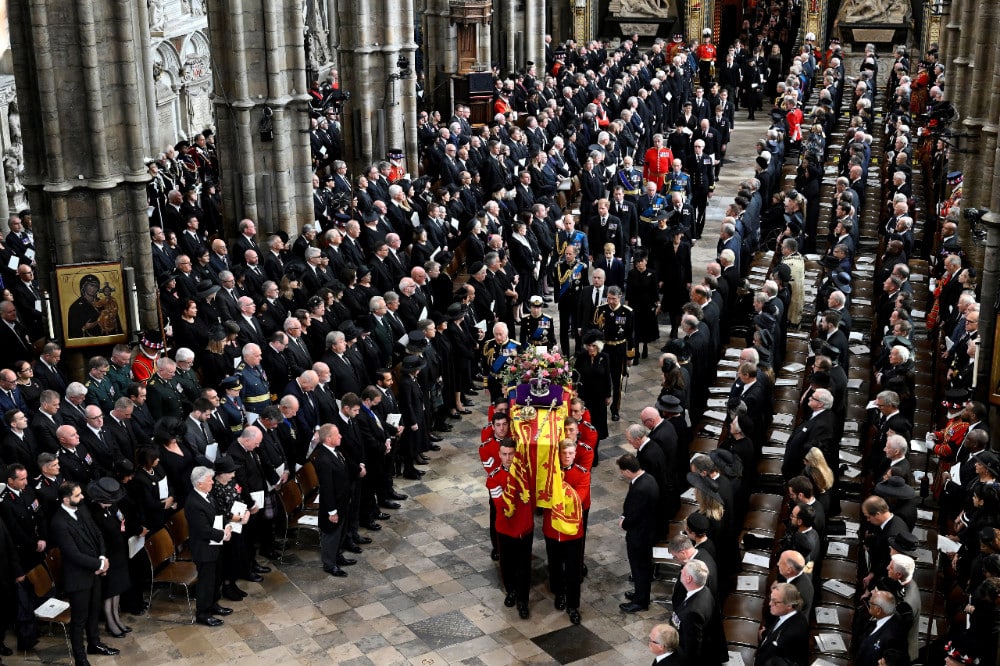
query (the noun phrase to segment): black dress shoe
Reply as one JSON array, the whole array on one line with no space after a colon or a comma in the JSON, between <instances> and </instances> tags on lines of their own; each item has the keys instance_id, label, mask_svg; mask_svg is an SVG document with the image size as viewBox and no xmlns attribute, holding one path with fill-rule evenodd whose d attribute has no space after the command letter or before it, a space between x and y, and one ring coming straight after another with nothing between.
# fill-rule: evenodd
<instances>
[{"instance_id":1,"label":"black dress shoe","mask_svg":"<svg viewBox=\"0 0 1000 666\"><path fill-rule=\"evenodd\" d=\"M464 396L468 396L473 397L478 396L479 392L476 390L468 390L463 393Z\"/></svg>"},{"instance_id":2,"label":"black dress shoe","mask_svg":"<svg viewBox=\"0 0 1000 666\"><path fill-rule=\"evenodd\" d=\"M246 580L252 582L259 583L263 581L263 576L257 573L252 572L243 578Z\"/></svg>"},{"instance_id":3,"label":"black dress shoe","mask_svg":"<svg viewBox=\"0 0 1000 666\"><path fill-rule=\"evenodd\" d=\"M434 430L441 432L451 432L453 429L453 425L446 423L442 423L439 427L435 427Z\"/></svg>"},{"instance_id":4,"label":"black dress shoe","mask_svg":"<svg viewBox=\"0 0 1000 666\"><path fill-rule=\"evenodd\" d=\"M453 412L449 413L448 418L455 420L459 420L462 418L461 414L460 414L456 412Z\"/></svg>"},{"instance_id":5,"label":"black dress shoe","mask_svg":"<svg viewBox=\"0 0 1000 666\"><path fill-rule=\"evenodd\" d=\"M383 521L391 519L391 515L383 512L380 512L374 515L373 520L381 520Z\"/></svg>"},{"instance_id":6,"label":"black dress shoe","mask_svg":"<svg viewBox=\"0 0 1000 666\"><path fill-rule=\"evenodd\" d=\"M472 414L472 411L467 409L462 409L464 410L458 410L458 414L463 415L468 415Z\"/></svg>"},{"instance_id":7,"label":"black dress shoe","mask_svg":"<svg viewBox=\"0 0 1000 666\"><path fill-rule=\"evenodd\" d=\"M207 616L203 617L199 617L196 619L196 623L211 627L215 627L223 625L224 621L218 618L211 616Z\"/></svg>"},{"instance_id":8,"label":"black dress shoe","mask_svg":"<svg viewBox=\"0 0 1000 666\"><path fill-rule=\"evenodd\" d=\"M266 566L258 563L255 563L252 568L253 573L264 574L269 573L272 571L271 567Z\"/></svg>"},{"instance_id":9,"label":"black dress shoe","mask_svg":"<svg viewBox=\"0 0 1000 666\"><path fill-rule=\"evenodd\" d=\"M380 507L392 510L396 510L401 508L401 506L398 502L392 501L387 501L380 502L379 505Z\"/></svg>"},{"instance_id":10,"label":"black dress shoe","mask_svg":"<svg viewBox=\"0 0 1000 666\"><path fill-rule=\"evenodd\" d=\"M131 633L133 630L130 626L126 625L121 625L120 627L127 635L127 633Z\"/></svg>"},{"instance_id":11,"label":"black dress shoe","mask_svg":"<svg viewBox=\"0 0 1000 666\"><path fill-rule=\"evenodd\" d=\"M414 465L428 465L430 461L425 457L421 456L414 459L413 462Z\"/></svg>"},{"instance_id":12,"label":"black dress shoe","mask_svg":"<svg viewBox=\"0 0 1000 666\"><path fill-rule=\"evenodd\" d=\"M389 499L397 501L406 500L408 497L408 495L400 493L393 491L388 495Z\"/></svg>"},{"instance_id":13,"label":"black dress shoe","mask_svg":"<svg viewBox=\"0 0 1000 666\"><path fill-rule=\"evenodd\" d=\"M623 612L630 613L635 613L641 611L645 611L648 609L648 605L641 605L634 602L629 602L620 604L619 607Z\"/></svg>"},{"instance_id":14,"label":"black dress shoe","mask_svg":"<svg viewBox=\"0 0 1000 666\"><path fill-rule=\"evenodd\" d=\"M233 589L229 586L223 586L221 593L222 597L230 601L242 601L246 595L239 592Z\"/></svg>"},{"instance_id":15,"label":"black dress shoe","mask_svg":"<svg viewBox=\"0 0 1000 666\"><path fill-rule=\"evenodd\" d=\"M362 548L356 544L346 544L343 548L343 550L356 554L359 554L363 552Z\"/></svg>"},{"instance_id":16,"label":"black dress shoe","mask_svg":"<svg viewBox=\"0 0 1000 666\"><path fill-rule=\"evenodd\" d=\"M567 612L570 620L572 624L577 625L581 624L581 617L578 609L572 608L574 609L568 609Z\"/></svg>"},{"instance_id":17,"label":"black dress shoe","mask_svg":"<svg viewBox=\"0 0 1000 666\"><path fill-rule=\"evenodd\" d=\"M441 448L438 444L434 443L433 443L428 447L430 451L432 451L436 452L441 450Z\"/></svg>"},{"instance_id":18,"label":"black dress shoe","mask_svg":"<svg viewBox=\"0 0 1000 666\"><path fill-rule=\"evenodd\" d=\"M342 569L338 568L324 568L323 571L332 576L339 577L347 577L348 573Z\"/></svg>"},{"instance_id":19,"label":"black dress shoe","mask_svg":"<svg viewBox=\"0 0 1000 666\"><path fill-rule=\"evenodd\" d=\"M337 557L337 564L340 566L351 566L357 563L357 559L348 558L342 555Z\"/></svg>"},{"instance_id":20,"label":"black dress shoe","mask_svg":"<svg viewBox=\"0 0 1000 666\"><path fill-rule=\"evenodd\" d=\"M382 529L382 527L379 523L373 522L369 522L369 523L360 525L369 530L373 531L377 531Z\"/></svg>"},{"instance_id":21,"label":"black dress shoe","mask_svg":"<svg viewBox=\"0 0 1000 666\"><path fill-rule=\"evenodd\" d=\"M113 629L107 624L105 626L105 630L108 635L115 638L123 638L126 634L122 631L120 632Z\"/></svg>"},{"instance_id":22,"label":"black dress shoe","mask_svg":"<svg viewBox=\"0 0 1000 666\"><path fill-rule=\"evenodd\" d=\"M410 480L420 480L424 474L424 472L417 470L411 470L413 471L408 471L403 474L403 478Z\"/></svg>"},{"instance_id":23,"label":"black dress shoe","mask_svg":"<svg viewBox=\"0 0 1000 666\"><path fill-rule=\"evenodd\" d=\"M475 405L474 401L470 400L471 399L462 398L462 402L463 406L470 407Z\"/></svg>"},{"instance_id":24,"label":"black dress shoe","mask_svg":"<svg viewBox=\"0 0 1000 666\"><path fill-rule=\"evenodd\" d=\"M505 596L504 603L504 607L514 607L516 600L516 596L512 593L510 593Z\"/></svg>"},{"instance_id":25,"label":"black dress shoe","mask_svg":"<svg viewBox=\"0 0 1000 666\"><path fill-rule=\"evenodd\" d=\"M554 602L554 606L556 610L564 610L566 607L566 595L556 595Z\"/></svg>"},{"instance_id":26,"label":"black dress shoe","mask_svg":"<svg viewBox=\"0 0 1000 666\"><path fill-rule=\"evenodd\" d=\"M522 604L524 605L518 604L518 614L521 619L529 619L529 610L527 604Z\"/></svg>"},{"instance_id":27,"label":"black dress shoe","mask_svg":"<svg viewBox=\"0 0 1000 666\"><path fill-rule=\"evenodd\" d=\"M611 419L614 423L620 421L620 415L617 413L613 413Z\"/></svg>"},{"instance_id":28,"label":"black dress shoe","mask_svg":"<svg viewBox=\"0 0 1000 666\"><path fill-rule=\"evenodd\" d=\"M492 561L499 561L500 558L498 550L494 548L491 551L490 557Z\"/></svg>"},{"instance_id":29,"label":"black dress shoe","mask_svg":"<svg viewBox=\"0 0 1000 666\"><path fill-rule=\"evenodd\" d=\"M581 568L581 574L583 578L587 577L589 571L588 567L585 563Z\"/></svg>"},{"instance_id":30,"label":"black dress shoe","mask_svg":"<svg viewBox=\"0 0 1000 666\"><path fill-rule=\"evenodd\" d=\"M433 443L439 442L443 441L443 437L439 435L433 433L429 435L429 440Z\"/></svg>"},{"instance_id":31,"label":"black dress shoe","mask_svg":"<svg viewBox=\"0 0 1000 666\"><path fill-rule=\"evenodd\" d=\"M209 608L209 612L215 615L227 616L232 614L233 610L227 607L223 607L217 604Z\"/></svg>"},{"instance_id":32,"label":"black dress shoe","mask_svg":"<svg viewBox=\"0 0 1000 666\"><path fill-rule=\"evenodd\" d=\"M96 655L115 656L119 654L120 650L111 647L101 642L97 642L87 647L87 653L91 655Z\"/></svg>"}]
</instances>

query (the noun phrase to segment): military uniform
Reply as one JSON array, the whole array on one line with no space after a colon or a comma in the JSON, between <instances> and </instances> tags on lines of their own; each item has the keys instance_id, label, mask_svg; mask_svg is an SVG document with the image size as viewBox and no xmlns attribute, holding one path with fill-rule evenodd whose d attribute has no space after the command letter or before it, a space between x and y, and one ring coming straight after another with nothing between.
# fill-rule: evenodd
<instances>
[{"instance_id":1,"label":"military uniform","mask_svg":"<svg viewBox=\"0 0 1000 666\"><path fill-rule=\"evenodd\" d=\"M159 358L159 354L151 358L144 353L140 350L132 364L131 373L137 383L146 383L155 373L155 366L156 362Z\"/></svg>"},{"instance_id":2,"label":"military uniform","mask_svg":"<svg viewBox=\"0 0 1000 666\"><path fill-rule=\"evenodd\" d=\"M32 487L28 485L19 494L7 487L0 496L0 514L12 536L22 567L26 570L42 562L43 553L38 553L36 547L39 540L47 540L47 522L42 511L41 503Z\"/></svg>"},{"instance_id":3,"label":"military uniform","mask_svg":"<svg viewBox=\"0 0 1000 666\"><path fill-rule=\"evenodd\" d=\"M192 404L197 398L201 397L202 388L193 368L186 370L182 370L178 369L175 374L175 379L179 381L183 394L182 398L185 404L186 409L190 410Z\"/></svg>"},{"instance_id":4,"label":"military uniform","mask_svg":"<svg viewBox=\"0 0 1000 666\"><path fill-rule=\"evenodd\" d=\"M128 386L132 381L132 377L131 368L127 365L118 367L111 363L107 374L106 379L110 380L115 389L116 393L119 397L126 395Z\"/></svg>"},{"instance_id":5,"label":"military uniform","mask_svg":"<svg viewBox=\"0 0 1000 666\"><path fill-rule=\"evenodd\" d=\"M705 217L709 193L714 191L715 184L713 158L704 152L700 155L690 154L686 167L691 179L691 204L695 211L695 224L692 235L695 240L700 239L705 223Z\"/></svg>"},{"instance_id":6,"label":"military uniform","mask_svg":"<svg viewBox=\"0 0 1000 666\"><path fill-rule=\"evenodd\" d=\"M617 309L613 309L609 304L605 303L596 309L594 321L596 327L603 332L605 343L604 350L610 360L612 385L612 397L611 410L613 418L619 414L622 392L622 384L628 361L634 357L634 314L631 308L625 305L619 305Z\"/></svg>"},{"instance_id":7,"label":"military uniform","mask_svg":"<svg viewBox=\"0 0 1000 666\"><path fill-rule=\"evenodd\" d=\"M624 189L625 198L635 205L642 191L643 181L643 173L638 169L633 167L629 169L621 169L616 173L614 186L621 185Z\"/></svg>"},{"instance_id":8,"label":"military uniform","mask_svg":"<svg viewBox=\"0 0 1000 666\"><path fill-rule=\"evenodd\" d=\"M87 390L86 399L86 405L95 405L101 408L102 412L106 415L114 408L115 401L124 394L118 391L110 379L106 376L99 380L89 375L85 384Z\"/></svg>"},{"instance_id":9,"label":"military uniform","mask_svg":"<svg viewBox=\"0 0 1000 666\"><path fill-rule=\"evenodd\" d=\"M267 407L271 405L270 389L267 378L262 366L251 367L241 362L237 369L237 373L241 378L243 387L240 396L247 411L259 414Z\"/></svg>"},{"instance_id":10,"label":"military uniform","mask_svg":"<svg viewBox=\"0 0 1000 666\"><path fill-rule=\"evenodd\" d=\"M664 186L664 191L667 197L674 192L679 192L683 194L686 202L690 200L691 194L691 185L690 176L682 171L676 173L672 171L665 179Z\"/></svg>"},{"instance_id":11,"label":"military uniform","mask_svg":"<svg viewBox=\"0 0 1000 666\"><path fill-rule=\"evenodd\" d=\"M487 384L490 392L491 402L495 402L503 396L503 389L501 375L505 368L520 353L520 344L511 339L501 345L495 339L491 339L485 343L483 353L487 368L488 377Z\"/></svg>"},{"instance_id":12,"label":"military uniform","mask_svg":"<svg viewBox=\"0 0 1000 666\"><path fill-rule=\"evenodd\" d=\"M559 334L560 346L564 353L569 353L569 335L572 330L575 341L575 348L579 348L579 342L575 333L576 329L581 327L576 320L580 293L584 285L588 284L588 272L586 264L578 259L571 265L563 259L556 265L556 272L558 283L556 298L560 315L560 329Z\"/></svg>"},{"instance_id":13,"label":"military uniform","mask_svg":"<svg viewBox=\"0 0 1000 666\"><path fill-rule=\"evenodd\" d=\"M551 348L555 343L554 320L548 316L543 314L537 317L529 316L525 317L522 321L521 330L521 345L543 346Z\"/></svg>"},{"instance_id":14,"label":"military uniform","mask_svg":"<svg viewBox=\"0 0 1000 666\"><path fill-rule=\"evenodd\" d=\"M584 232L574 229L572 233L563 230L558 232L557 251L560 256L564 256L566 246L571 245L577 248L577 257L585 263L590 254L590 250L587 236Z\"/></svg>"},{"instance_id":15,"label":"military uniform","mask_svg":"<svg viewBox=\"0 0 1000 666\"><path fill-rule=\"evenodd\" d=\"M246 423L246 412L242 400L239 396L233 397L225 396L220 399L220 409L224 417L226 424L231 432L237 434L241 433L245 427Z\"/></svg>"},{"instance_id":16,"label":"military uniform","mask_svg":"<svg viewBox=\"0 0 1000 666\"><path fill-rule=\"evenodd\" d=\"M147 381L147 405L154 419L158 419L168 416L183 419L185 415L185 411L182 399L182 389L177 379L165 380L156 373Z\"/></svg>"}]
</instances>

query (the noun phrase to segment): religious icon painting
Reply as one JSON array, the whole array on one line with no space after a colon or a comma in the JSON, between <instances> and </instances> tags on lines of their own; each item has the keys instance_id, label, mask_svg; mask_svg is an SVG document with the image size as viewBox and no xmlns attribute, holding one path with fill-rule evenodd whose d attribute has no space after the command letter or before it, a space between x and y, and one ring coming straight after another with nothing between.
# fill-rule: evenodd
<instances>
[{"instance_id":1,"label":"religious icon painting","mask_svg":"<svg viewBox=\"0 0 1000 666\"><path fill-rule=\"evenodd\" d=\"M63 325L64 347L72 348L123 343L127 341L127 324L125 287L122 265L118 262L63 265L56 268L56 276L59 311Z\"/></svg>"}]
</instances>

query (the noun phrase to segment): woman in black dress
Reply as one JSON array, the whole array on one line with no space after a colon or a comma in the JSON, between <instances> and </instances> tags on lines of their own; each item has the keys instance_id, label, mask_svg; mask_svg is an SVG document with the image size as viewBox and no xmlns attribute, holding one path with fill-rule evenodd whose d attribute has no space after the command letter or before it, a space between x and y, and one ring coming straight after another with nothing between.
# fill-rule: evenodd
<instances>
[{"instance_id":1,"label":"woman in black dress","mask_svg":"<svg viewBox=\"0 0 1000 666\"><path fill-rule=\"evenodd\" d=\"M516 288L519 303L526 303L531 296L538 294L538 277L535 271L535 267L538 254L527 234L526 225L522 220L514 223L511 238L509 242L510 262L519 278Z\"/></svg>"},{"instance_id":2,"label":"woman in black dress","mask_svg":"<svg viewBox=\"0 0 1000 666\"><path fill-rule=\"evenodd\" d=\"M215 326L208 331L208 340L202 352L196 354L195 362L200 372L201 384L205 387L218 388L220 381L233 373L233 363L229 355L225 353L226 332L223 326Z\"/></svg>"},{"instance_id":3,"label":"woman in black dress","mask_svg":"<svg viewBox=\"0 0 1000 666\"><path fill-rule=\"evenodd\" d=\"M194 452L183 441L184 423L173 417L164 417L157 422L154 428L153 443L159 447L159 454L160 466L164 469L169 486L173 491L176 506L182 507L193 488L190 475L196 463Z\"/></svg>"},{"instance_id":4,"label":"woman in black dress","mask_svg":"<svg viewBox=\"0 0 1000 666\"><path fill-rule=\"evenodd\" d=\"M670 318L671 328L670 339L678 338L683 305L688 302L692 278L691 255L691 245L684 237L683 229L677 226L671 228L671 243L666 246L664 256L660 258L659 285L661 292L661 311L665 311Z\"/></svg>"},{"instance_id":5,"label":"woman in black dress","mask_svg":"<svg viewBox=\"0 0 1000 666\"><path fill-rule=\"evenodd\" d=\"M246 510L239 514L233 514L234 503L240 500L240 492L235 481L236 464L229 455L222 454L214 462L213 466L215 471L214 484L209 496L217 513L229 517L231 523L240 522L243 526L248 522L250 515ZM246 562L249 557L243 535L234 531L230 539L222 544L220 573L222 580L222 596L231 601L240 601L248 595L237 584L236 573L246 568Z\"/></svg>"},{"instance_id":6,"label":"woman in black dress","mask_svg":"<svg viewBox=\"0 0 1000 666\"><path fill-rule=\"evenodd\" d=\"M101 579L103 606L106 630L109 635L118 638L124 637L132 629L122 623L119 613L120 595L131 587L128 564L129 562L125 515L117 508L117 503L125 497L125 489L114 478L103 477L87 485L85 493L90 503L91 515L103 538L109 566L107 572Z\"/></svg>"},{"instance_id":7,"label":"woman in black dress","mask_svg":"<svg viewBox=\"0 0 1000 666\"><path fill-rule=\"evenodd\" d=\"M660 305L657 287L658 281L652 270L648 269L648 258L645 252L641 250L636 252L633 259L634 267L629 271L625 296L626 304L631 307L635 315L635 347L638 351L640 343L642 345L641 358L648 358L648 343L653 342L659 338L659 331L657 317L660 310ZM640 355L637 351L635 362L639 361Z\"/></svg>"},{"instance_id":8,"label":"woman in black dress","mask_svg":"<svg viewBox=\"0 0 1000 666\"><path fill-rule=\"evenodd\" d=\"M611 369L610 362L607 354L603 352L603 335L597 331L590 331L581 339L585 349L577 354L574 368L579 376L579 394L590 413L590 421L598 433L598 442L608 437L608 406L611 401L612 392ZM598 464L596 443L594 449L594 464Z\"/></svg>"},{"instance_id":9,"label":"woman in black dress","mask_svg":"<svg viewBox=\"0 0 1000 666\"><path fill-rule=\"evenodd\" d=\"M40 394L44 389L34 377L34 372L33 367L29 362L21 360L14 363L13 368L17 377L17 386L27 406L31 409L37 411L40 403Z\"/></svg>"},{"instance_id":10,"label":"woman in black dress","mask_svg":"<svg viewBox=\"0 0 1000 666\"><path fill-rule=\"evenodd\" d=\"M193 350L201 350L207 345L209 337L207 328L198 320L198 305L195 300L189 299L185 301L179 317L173 323L174 340L176 348L184 347Z\"/></svg>"}]
</instances>

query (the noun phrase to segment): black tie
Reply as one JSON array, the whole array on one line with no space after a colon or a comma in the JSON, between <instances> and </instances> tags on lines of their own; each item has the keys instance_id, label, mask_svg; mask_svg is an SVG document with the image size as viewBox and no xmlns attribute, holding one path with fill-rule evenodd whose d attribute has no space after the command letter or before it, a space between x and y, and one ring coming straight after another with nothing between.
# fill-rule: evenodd
<instances>
[{"instance_id":1,"label":"black tie","mask_svg":"<svg viewBox=\"0 0 1000 666\"><path fill-rule=\"evenodd\" d=\"M206 443L211 444L213 440L212 439L211 435L206 422L201 422L201 429L205 437Z\"/></svg>"}]
</instances>

